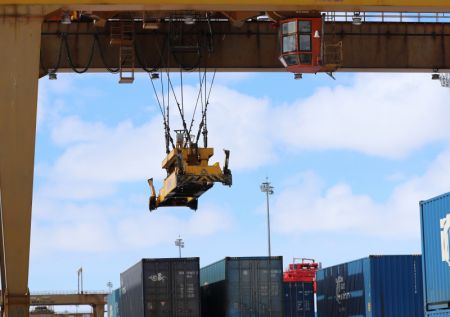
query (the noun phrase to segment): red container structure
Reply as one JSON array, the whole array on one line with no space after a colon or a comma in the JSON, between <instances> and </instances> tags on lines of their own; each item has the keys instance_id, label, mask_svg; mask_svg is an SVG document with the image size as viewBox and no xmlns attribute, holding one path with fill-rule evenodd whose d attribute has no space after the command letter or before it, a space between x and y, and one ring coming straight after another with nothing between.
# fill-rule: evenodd
<instances>
[{"instance_id":1,"label":"red container structure","mask_svg":"<svg viewBox=\"0 0 450 317\"><path fill-rule=\"evenodd\" d=\"M288 270L284 272L283 277L283 282L295 282L314 283L314 290L316 290L316 272L321 268L321 264L317 262L313 259L301 258L294 258L292 264L289 264ZM296 261L301 260L301 263Z\"/></svg>"}]
</instances>

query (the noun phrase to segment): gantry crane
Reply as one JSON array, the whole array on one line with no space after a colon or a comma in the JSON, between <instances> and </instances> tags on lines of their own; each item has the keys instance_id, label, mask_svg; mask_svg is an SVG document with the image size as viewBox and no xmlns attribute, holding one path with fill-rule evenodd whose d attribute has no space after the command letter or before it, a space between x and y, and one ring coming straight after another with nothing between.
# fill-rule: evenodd
<instances>
[{"instance_id":1,"label":"gantry crane","mask_svg":"<svg viewBox=\"0 0 450 317\"><path fill-rule=\"evenodd\" d=\"M55 79L57 71L71 71L82 73L88 70L119 72L121 82L133 82L134 70L154 72L159 66L160 54L166 40L170 24L185 27L194 24L204 24L212 29L215 50L207 59L207 70L247 71L252 70L279 71L292 70L298 79L304 73L319 72L376 70L381 71L418 71L439 73L450 70L450 58L444 49L450 46L450 26L441 21L450 10L449 0L165 0L0 0L0 196L0 260L3 295L3 312L6 316L27 317L29 304L28 275L36 118L38 78L48 74ZM399 23L360 19L367 12L395 13L401 18ZM409 13L434 13L418 23L411 23ZM167 69L172 70L179 65L174 54L168 60ZM353 21L334 19L339 12L353 16ZM189 37L192 33L187 30L183 36ZM408 18L401 22L402 13ZM178 47L179 51L189 48Z\"/></svg>"}]
</instances>

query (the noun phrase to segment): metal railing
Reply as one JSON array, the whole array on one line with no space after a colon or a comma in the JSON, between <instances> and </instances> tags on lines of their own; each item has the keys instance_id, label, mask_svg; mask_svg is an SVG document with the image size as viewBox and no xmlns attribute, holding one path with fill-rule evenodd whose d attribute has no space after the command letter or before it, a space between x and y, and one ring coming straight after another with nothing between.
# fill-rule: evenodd
<instances>
[{"instance_id":1,"label":"metal railing","mask_svg":"<svg viewBox=\"0 0 450 317\"><path fill-rule=\"evenodd\" d=\"M362 22L387 22L410 23L450 23L450 13L422 13L400 12L322 12L326 15L324 19L328 22L352 22L355 15L355 13L361 17Z\"/></svg>"},{"instance_id":2,"label":"metal railing","mask_svg":"<svg viewBox=\"0 0 450 317\"><path fill-rule=\"evenodd\" d=\"M57 291L31 291L30 294L31 296L36 295L68 295L87 294L110 294L110 291L108 290L94 290L96 291L85 290L84 289L82 293L80 293L76 291L61 290Z\"/></svg>"}]
</instances>

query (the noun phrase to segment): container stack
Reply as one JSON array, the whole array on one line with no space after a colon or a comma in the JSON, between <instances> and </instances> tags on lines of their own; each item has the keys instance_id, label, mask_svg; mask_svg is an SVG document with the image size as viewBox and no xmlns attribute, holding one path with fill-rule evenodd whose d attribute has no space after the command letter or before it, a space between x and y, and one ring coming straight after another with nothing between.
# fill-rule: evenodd
<instances>
[{"instance_id":1,"label":"container stack","mask_svg":"<svg viewBox=\"0 0 450 317\"><path fill-rule=\"evenodd\" d=\"M450 253L449 249L450 217L450 193L445 194L420 203L421 215L421 226L422 240L424 293L426 317L450 317Z\"/></svg>"},{"instance_id":2,"label":"container stack","mask_svg":"<svg viewBox=\"0 0 450 317\"><path fill-rule=\"evenodd\" d=\"M201 269L202 317L222 317L233 316L250 317L254 316L263 317L283 317L282 296L283 298L282 285L282 257L227 257L227 258L207 266Z\"/></svg>"},{"instance_id":3,"label":"container stack","mask_svg":"<svg viewBox=\"0 0 450 317\"><path fill-rule=\"evenodd\" d=\"M314 299L316 275L316 272L321 265L313 260L307 259L301 259L301 263L296 263L296 259L294 259L293 263L289 265L288 269L284 272L283 277L284 305L285 317L314 317L315 314L314 309Z\"/></svg>"},{"instance_id":4,"label":"container stack","mask_svg":"<svg viewBox=\"0 0 450 317\"><path fill-rule=\"evenodd\" d=\"M170 258L166 259L143 259L120 275L122 296L121 299L121 316L124 317L200 317L199 258Z\"/></svg>"},{"instance_id":5,"label":"container stack","mask_svg":"<svg viewBox=\"0 0 450 317\"><path fill-rule=\"evenodd\" d=\"M317 272L317 310L319 317L347 317L354 316L377 317L424 317L423 300L422 271L421 255L405 255L403 256L374 256L322 269Z\"/></svg>"}]
</instances>

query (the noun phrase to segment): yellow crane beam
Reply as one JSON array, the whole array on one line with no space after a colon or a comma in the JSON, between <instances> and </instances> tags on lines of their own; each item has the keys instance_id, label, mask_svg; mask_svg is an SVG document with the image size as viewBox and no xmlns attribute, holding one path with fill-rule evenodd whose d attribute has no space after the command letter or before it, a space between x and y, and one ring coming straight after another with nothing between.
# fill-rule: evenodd
<instances>
[{"instance_id":1,"label":"yellow crane beam","mask_svg":"<svg viewBox=\"0 0 450 317\"><path fill-rule=\"evenodd\" d=\"M332 0L63 0L0 0L0 4L11 5L17 4L38 5L46 5L51 4L63 7L68 7L72 5L96 5L98 10L102 6L105 10L109 10L108 5L112 5L119 6L114 9L133 10L200 10L223 11L243 11L296 10L319 11L382 11L427 12L450 12L450 0L338 0L340 1Z\"/></svg>"}]
</instances>

